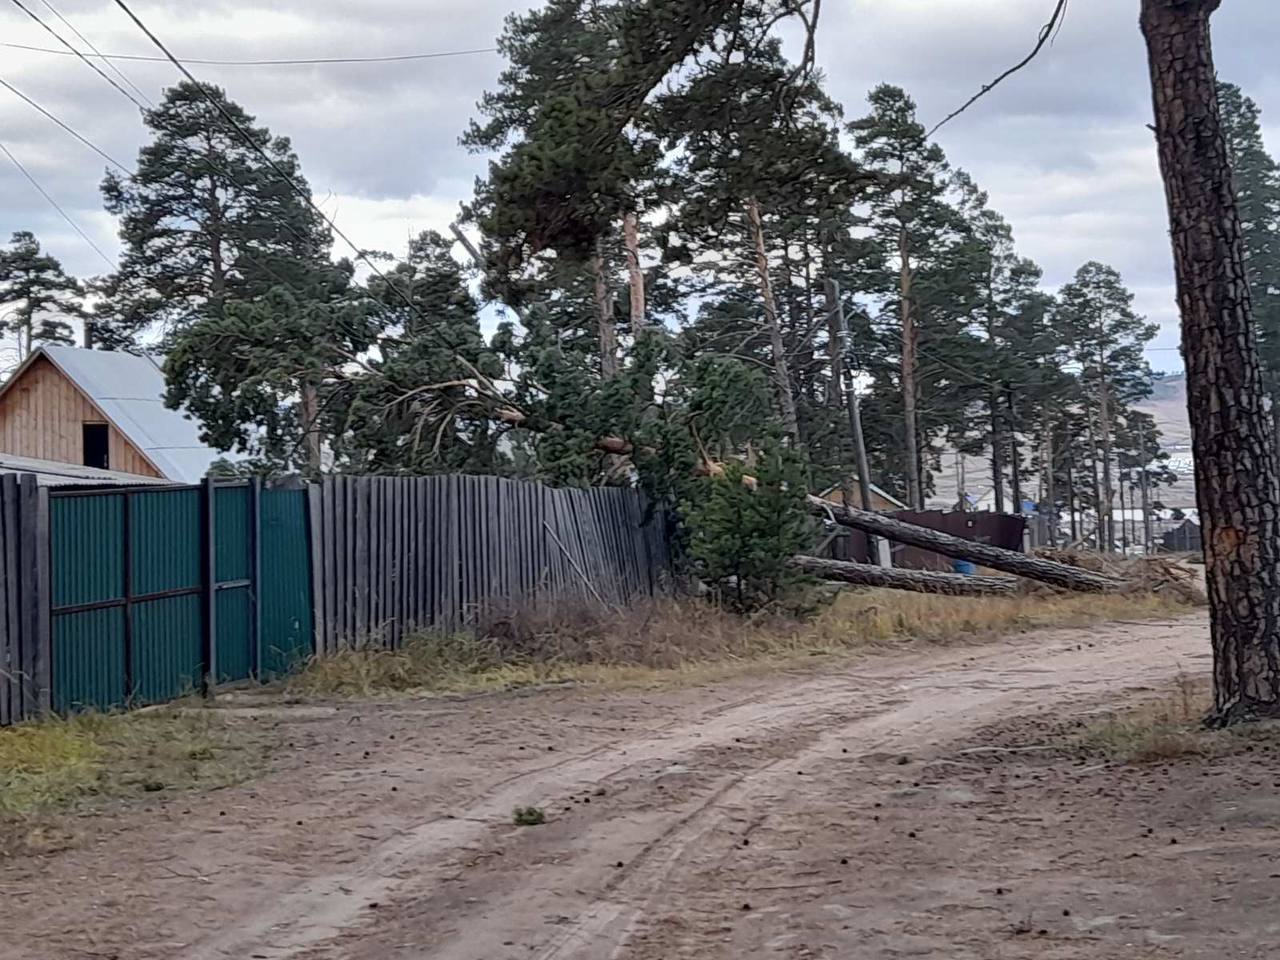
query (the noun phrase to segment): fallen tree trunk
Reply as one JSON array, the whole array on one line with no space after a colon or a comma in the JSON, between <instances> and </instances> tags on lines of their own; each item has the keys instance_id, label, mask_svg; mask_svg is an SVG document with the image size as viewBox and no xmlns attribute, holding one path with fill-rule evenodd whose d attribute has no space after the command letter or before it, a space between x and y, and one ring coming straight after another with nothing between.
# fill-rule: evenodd
<instances>
[{"instance_id":1,"label":"fallen tree trunk","mask_svg":"<svg viewBox=\"0 0 1280 960\"><path fill-rule=\"evenodd\" d=\"M973 596L1010 595L1017 591L1017 580L1005 577L969 576L942 572L891 568L798 555L791 559L791 566L809 575L828 580L861 585L939 594Z\"/></svg>"},{"instance_id":2,"label":"fallen tree trunk","mask_svg":"<svg viewBox=\"0 0 1280 960\"><path fill-rule=\"evenodd\" d=\"M1103 593L1123 591L1128 585L1121 579L959 537L894 519L885 515L845 506L810 495L808 501L812 512L830 518L841 525L955 558L968 560L1002 572L1043 582L1072 591Z\"/></svg>"}]
</instances>

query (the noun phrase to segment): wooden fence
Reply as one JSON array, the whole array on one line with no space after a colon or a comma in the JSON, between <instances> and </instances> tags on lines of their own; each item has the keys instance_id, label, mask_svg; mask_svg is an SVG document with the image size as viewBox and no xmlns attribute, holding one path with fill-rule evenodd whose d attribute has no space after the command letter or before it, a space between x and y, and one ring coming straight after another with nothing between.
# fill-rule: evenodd
<instances>
[{"instance_id":1,"label":"wooden fence","mask_svg":"<svg viewBox=\"0 0 1280 960\"><path fill-rule=\"evenodd\" d=\"M300 659L360 641L396 646L414 629L465 630L489 614L547 601L586 600L607 606L659 591L669 564L663 516L647 517L641 494L625 489L557 489L491 477L329 478L304 490L262 490L259 484L207 482L199 487L41 488L34 476L0 476L0 726L53 712L159 703L190 688L278 675Z\"/></svg>"},{"instance_id":2,"label":"wooden fence","mask_svg":"<svg viewBox=\"0 0 1280 960\"><path fill-rule=\"evenodd\" d=\"M51 654L49 612L48 517L48 492L38 486L35 477L8 475L0 476L0 726L48 711L50 701Z\"/></svg>"},{"instance_id":3,"label":"wooden fence","mask_svg":"<svg viewBox=\"0 0 1280 960\"><path fill-rule=\"evenodd\" d=\"M558 489L495 477L452 475L422 478L328 478L311 489L311 523L317 652L326 653L355 642L397 646L407 634L420 629L462 630L488 613L551 600L586 599L616 605L657 591L669 560L661 515L647 518L642 496L634 490L606 488Z\"/></svg>"}]
</instances>

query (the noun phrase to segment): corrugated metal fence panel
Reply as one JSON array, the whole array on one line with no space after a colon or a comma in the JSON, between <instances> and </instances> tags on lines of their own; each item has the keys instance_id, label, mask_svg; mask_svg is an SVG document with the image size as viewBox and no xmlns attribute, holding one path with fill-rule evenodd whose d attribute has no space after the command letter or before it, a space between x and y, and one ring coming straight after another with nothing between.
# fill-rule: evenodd
<instances>
[{"instance_id":1,"label":"corrugated metal fence panel","mask_svg":"<svg viewBox=\"0 0 1280 960\"><path fill-rule=\"evenodd\" d=\"M132 566L131 592L135 596L199 587L201 583L202 561L201 490L185 488L176 490L130 493L129 518Z\"/></svg>"},{"instance_id":2,"label":"corrugated metal fence panel","mask_svg":"<svg viewBox=\"0 0 1280 960\"><path fill-rule=\"evenodd\" d=\"M251 559L251 489L246 485L217 487L215 491L214 521L215 525L215 560L216 578L219 583L248 579L252 576Z\"/></svg>"},{"instance_id":3,"label":"corrugated metal fence panel","mask_svg":"<svg viewBox=\"0 0 1280 960\"><path fill-rule=\"evenodd\" d=\"M231 588L217 591L215 621L217 652L217 682L223 683L247 680L252 676L255 668L251 619L253 614L250 587Z\"/></svg>"},{"instance_id":4,"label":"corrugated metal fence panel","mask_svg":"<svg viewBox=\"0 0 1280 960\"><path fill-rule=\"evenodd\" d=\"M262 581L259 588L262 670L264 677L278 675L291 669L312 654L313 630L312 587L308 537L308 512L304 490L267 490L261 495L261 523Z\"/></svg>"},{"instance_id":5,"label":"corrugated metal fence panel","mask_svg":"<svg viewBox=\"0 0 1280 960\"><path fill-rule=\"evenodd\" d=\"M96 495L57 497L51 501L51 547L53 603L55 607L93 603L122 598L124 589L124 494Z\"/></svg>"},{"instance_id":6,"label":"corrugated metal fence panel","mask_svg":"<svg viewBox=\"0 0 1280 960\"><path fill-rule=\"evenodd\" d=\"M50 555L53 614L51 627L53 708L60 711L88 708L110 709L124 704L128 698L125 606L119 605L57 614L56 608L117 602L122 604L126 589L125 494L87 494L56 497L50 503Z\"/></svg>"},{"instance_id":7,"label":"corrugated metal fence panel","mask_svg":"<svg viewBox=\"0 0 1280 960\"><path fill-rule=\"evenodd\" d=\"M133 622L131 631L134 683L131 699L138 704L157 703L178 697L199 688L202 669L201 639L203 627L202 598L200 594L187 594L137 604L132 607Z\"/></svg>"},{"instance_id":8,"label":"corrugated metal fence panel","mask_svg":"<svg viewBox=\"0 0 1280 960\"><path fill-rule=\"evenodd\" d=\"M214 577L218 585L214 605L214 638L216 646L216 672L218 683L242 681L252 677L257 663L254 648L254 609L252 599L254 568L254 497L257 486L245 484L221 486L214 489Z\"/></svg>"},{"instance_id":9,"label":"corrugated metal fence panel","mask_svg":"<svg viewBox=\"0 0 1280 960\"><path fill-rule=\"evenodd\" d=\"M53 708L60 712L87 708L108 709L124 705L126 701L125 606L114 606L55 616L53 622Z\"/></svg>"}]
</instances>

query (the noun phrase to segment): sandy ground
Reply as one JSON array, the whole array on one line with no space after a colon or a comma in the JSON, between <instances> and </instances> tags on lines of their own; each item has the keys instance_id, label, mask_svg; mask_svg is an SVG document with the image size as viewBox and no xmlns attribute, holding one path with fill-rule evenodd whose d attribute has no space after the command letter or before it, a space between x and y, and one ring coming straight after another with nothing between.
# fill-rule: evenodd
<instances>
[{"instance_id":1,"label":"sandy ground","mask_svg":"<svg viewBox=\"0 0 1280 960\"><path fill-rule=\"evenodd\" d=\"M62 853L0 862L0 954L7 960L73 959L560 960L707 958L1157 958L1274 956L1280 940L1280 757L1263 743L1253 755L1143 767L1114 767L1042 750L1081 716L1209 668L1205 621L1189 619L1037 633L979 646L911 651L701 687L655 692L560 689L462 700L256 710L244 722L275 724L286 745L270 775L246 786L77 819L82 843ZM527 803L545 807L548 824L517 829L511 810Z\"/></svg>"}]
</instances>

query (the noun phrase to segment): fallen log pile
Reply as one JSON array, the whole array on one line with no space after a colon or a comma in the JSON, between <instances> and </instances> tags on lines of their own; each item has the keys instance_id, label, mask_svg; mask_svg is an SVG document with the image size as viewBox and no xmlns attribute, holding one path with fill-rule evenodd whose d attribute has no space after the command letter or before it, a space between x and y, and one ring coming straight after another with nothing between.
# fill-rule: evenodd
<instances>
[{"instance_id":1,"label":"fallen log pile","mask_svg":"<svg viewBox=\"0 0 1280 960\"><path fill-rule=\"evenodd\" d=\"M793 558L790 565L801 572L826 580L861 585L958 596L976 596L1011 595L1018 592L1019 581L1011 577L968 576L959 574L920 570L892 568L799 555Z\"/></svg>"},{"instance_id":2,"label":"fallen log pile","mask_svg":"<svg viewBox=\"0 0 1280 960\"><path fill-rule=\"evenodd\" d=\"M1129 586L1124 579L950 535L939 531L903 522L885 515L846 506L810 496L807 500L812 511L839 524L897 542L922 548L950 557L969 561L994 570L1042 582L1068 590L1099 593L1122 592Z\"/></svg>"}]
</instances>

